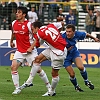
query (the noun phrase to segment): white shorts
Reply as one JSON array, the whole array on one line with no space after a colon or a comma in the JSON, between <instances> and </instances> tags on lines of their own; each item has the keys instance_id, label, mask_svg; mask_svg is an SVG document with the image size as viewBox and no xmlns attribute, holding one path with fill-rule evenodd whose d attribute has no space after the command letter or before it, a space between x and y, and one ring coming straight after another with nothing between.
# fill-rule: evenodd
<instances>
[{"instance_id":1,"label":"white shorts","mask_svg":"<svg viewBox=\"0 0 100 100\"><path fill-rule=\"evenodd\" d=\"M55 69L59 69L63 66L64 62L65 57L66 59L67 53L67 49L64 50L64 55L59 55L59 56L52 52L50 48L48 48L43 51L42 52L42 53L47 59L51 61L51 66Z\"/></svg>"},{"instance_id":2,"label":"white shorts","mask_svg":"<svg viewBox=\"0 0 100 100\"><path fill-rule=\"evenodd\" d=\"M35 50L33 50L32 53L28 54L25 54L18 51L15 52L13 60L14 59L15 59L22 63L23 65L25 62L26 60L29 64L30 67L32 63L32 61L34 61L36 56L38 56L38 52Z\"/></svg>"}]
</instances>

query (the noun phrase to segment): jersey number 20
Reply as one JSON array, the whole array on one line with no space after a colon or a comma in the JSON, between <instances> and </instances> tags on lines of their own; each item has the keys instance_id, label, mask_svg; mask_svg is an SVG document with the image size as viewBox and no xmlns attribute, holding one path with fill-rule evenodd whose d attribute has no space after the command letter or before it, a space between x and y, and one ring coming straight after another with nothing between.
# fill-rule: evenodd
<instances>
[{"instance_id":1,"label":"jersey number 20","mask_svg":"<svg viewBox=\"0 0 100 100\"><path fill-rule=\"evenodd\" d=\"M49 29L45 31L46 36L47 35L51 35L50 36L53 41L57 40L57 39L59 35L58 31L56 29L52 28L47 28Z\"/></svg>"}]
</instances>

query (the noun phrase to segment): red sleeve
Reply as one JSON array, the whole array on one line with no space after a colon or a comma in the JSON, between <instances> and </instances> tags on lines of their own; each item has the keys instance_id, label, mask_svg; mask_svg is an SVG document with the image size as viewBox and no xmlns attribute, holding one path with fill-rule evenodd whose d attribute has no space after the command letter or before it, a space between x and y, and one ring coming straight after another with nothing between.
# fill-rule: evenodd
<instances>
[{"instance_id":1,"label":"red sleeve","mask_svg":"<svg viewBox=\"0 0 100 100\"><path fill-rule=\"evenodd\" d=\"M33 34L33 35L36 40L36 48L40 47L39 39L38 38L37 34Z\"/></svg>"}]
</instances>

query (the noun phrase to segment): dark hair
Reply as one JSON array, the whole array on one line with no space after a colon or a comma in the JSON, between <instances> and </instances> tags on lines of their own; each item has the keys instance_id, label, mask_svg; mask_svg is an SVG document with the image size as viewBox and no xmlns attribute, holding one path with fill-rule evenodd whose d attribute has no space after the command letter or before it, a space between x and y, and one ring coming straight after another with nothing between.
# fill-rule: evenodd
<instances>
[{"instance_id":1,"label":"dark hair","mask_svg":"<svg viewBox=\"0 0 100 100\"><path fill-rule=\"evenodd\" d=\"M35 27L34 28L38 27L39 28L44 25L39 21L37 21L31 24Z\"/></svg>"},{"instance_id":2,"label":"dark hair","mask_svg":"<svg viewBox=\"0 0 100 100\"><path fill-rule=\"evenodd\" d=\"M25 15L27 16L28 11L26 7L22 6L20 6L16 9L19 10L21 10L23 14L27 14Z\"/></svg>"},{"instance_id":3,"label":"dark hair","mask_svg":"<svg viewBox=\"0 0 100 100\"><path fill-rule=\"evenodd\" d=\"M68 24L66 27L67 29L72 28L73 32L75 31L75 26L72 24Z\"/></svg>"}]
</instances>

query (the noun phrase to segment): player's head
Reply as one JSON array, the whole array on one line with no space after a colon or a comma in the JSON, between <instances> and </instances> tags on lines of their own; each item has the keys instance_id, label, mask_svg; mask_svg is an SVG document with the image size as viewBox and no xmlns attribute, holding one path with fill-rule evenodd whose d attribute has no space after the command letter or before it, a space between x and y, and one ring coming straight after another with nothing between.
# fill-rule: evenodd
<instances>
[{"instance_id":1,"label":"player's head","mask_svg":"<svg viewBox=\"0 0 100 100\"><path fill-rule=\"evenodd\" d=\"M34 12L35 10L34 6L33 8L32 6L31 11Z\"/></svg>"},{"instance_id":2,"label":"player's head","mask_svg":"<svg viewBox=\"0 0 100 100\"><path fill-rule=\"evenodd\" d=\"M17 20L21 20L27 16L27 13L28 11L26 7L21 6L17 8L16 17Z\"/></svg>"},{"instance_id":3,"label":"player's head","mask_svg":"<svg viewBox=\"0 0 100 100\"><path fill-rule=\"evenodd\" d=\"M71 24L68 24L66 28L67 39L68 38L73 38L73 37L75 33L75 26Z\"/></svg>"},{"instance_id":4,"label":"player's head","mask_svg":"<svg viewBox=\"0 0 100 100\"><path fill-rule=\"evenodd\" d=\"M35 21L37 22L32 23L32 27L33 33L37 33L37 32L40 28L40 27L44 25L39 21Z\"/></svg>"}]
</instances>

